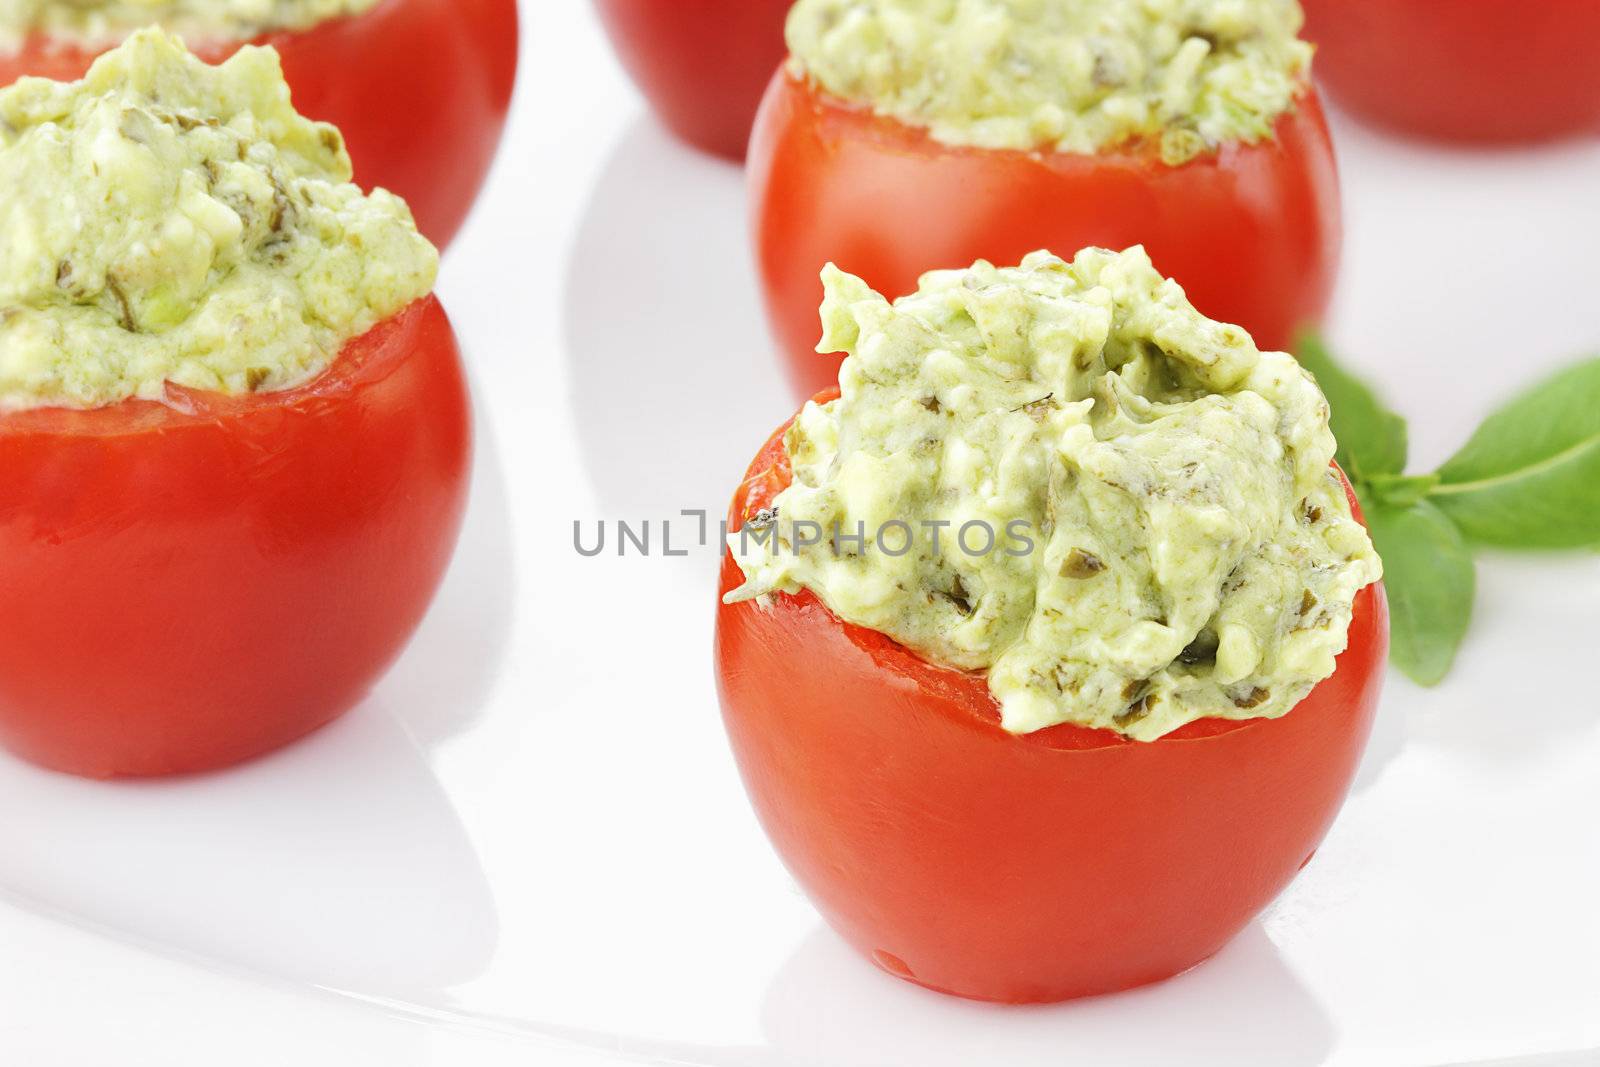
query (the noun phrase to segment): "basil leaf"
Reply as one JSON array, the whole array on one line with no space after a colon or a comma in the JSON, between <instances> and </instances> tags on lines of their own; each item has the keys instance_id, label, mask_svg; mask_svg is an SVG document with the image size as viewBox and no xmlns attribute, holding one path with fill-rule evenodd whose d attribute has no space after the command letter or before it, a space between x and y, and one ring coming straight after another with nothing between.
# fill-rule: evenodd
<instances>
[{"instance_id":1,"label":"basil leaf","mask_svg":"<svg viewBox=\"0 0 1600 1067\"><path fill-rule=\"evenodd\" d=\"M1438 471L1441 484L1430 491L1429 498L1450 516L1468 537L1485 543L1509 547L1581 548L1600 540L1600 358L1566 369L1512 401L1487 419L1466 445Z\"/></svg>"},{"instance_id":2,"label":"basil leaf","mask_svg":"<svg viewBox=\"0 0 1600 1067\"><path fill-rule=\"evenodd\" d=\"M1353 481L1363 481L1378 475L1401 474L1405 469L1408 452L1408 438L1405 420L1385 407L1368 385L1339 366L1321 340L1314 336L1304 336L1297 346L1297 359L1315 377L1330 405L1332 429L1338 444L1337 461Z\"/></svg>"},{"instance_id":3,"label":"basil leaf","mask_svg":"<svg viewBox=\"0 0 1600 1067\"><path fill-rule=\"evenodd\" d=\"M1448 672L1469 625L1476 592L1476 567L1461 533L1446 516L1426 500L1404 508L1381 504L1366 514L1370 534L1383 563L1391 616L1391 661L1416 682L1429 686L1439 683Z\"/></svg>"}]
</instances>

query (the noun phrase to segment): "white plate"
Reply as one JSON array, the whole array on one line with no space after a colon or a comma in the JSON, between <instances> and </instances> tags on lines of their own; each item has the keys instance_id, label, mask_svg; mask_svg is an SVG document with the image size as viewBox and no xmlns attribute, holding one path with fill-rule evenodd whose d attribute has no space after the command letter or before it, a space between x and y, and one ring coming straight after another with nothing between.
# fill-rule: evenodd
<instances>
[{"instance_id":1,"label":"white plate","mask_svg":"<svg viewBox=\"0 0 1600 1067\"><path fill-rule=\"evenodd\" d=\"M469 529L442 598L407 657L360 710L303 744L235 772L178 782L102 786L0 761L0 1061L17 1063L342 1063L659 1062L721 1066L1008 1063L1419 1064L1569 1054L1600 1048L1600 701L1592 666L1600 639L1600 556L1485 560L1476 625L1450 683L1426 692L1393 677L1361 783L1318 858L1282 899L1214 962L1156 989L1053 1008L1005 1010L941 998L879 975L828 934L771 854L750 813L722 738L709 667L715 552L661 557L659 521L689 508L719 512L751 453L790 409L757 308L738 171L669 143L616 68L585 3L543 5L529 20L515 127L488 196L449 261L441 287L477 380L480 453ZM1595 241L1600 232L1600 144L1501 154L1444 152L1395 143L1340 121L1350 237L1333 338L1411 417L1418 461L1441 460L1506 392L1600 343ZM655 519L655 557L582 559L572 550L573 522Z\"/></svg>"}]
</instances>

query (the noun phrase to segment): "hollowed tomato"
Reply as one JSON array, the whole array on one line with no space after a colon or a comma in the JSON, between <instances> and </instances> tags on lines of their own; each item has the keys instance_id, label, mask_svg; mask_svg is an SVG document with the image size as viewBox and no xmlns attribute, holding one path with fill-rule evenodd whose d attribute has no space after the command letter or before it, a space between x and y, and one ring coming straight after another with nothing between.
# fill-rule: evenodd
<instances>
[{"instance_id":1,"label":"hollowed tomato","mask_svg":"<svg viewBox=\"0 0 1600 1067\"><path fill-rule=\"evenodd\" d=\"M1600 4L1592 0L1351 0L1302 0L1307 15L1306 36L1317 44L1316 72L1338 103L1369 119L1404 132L1458 141L1521 141L1545 139L1587 131L1600 133L1600 67L1594 60L1600 45Z\"/></svg>"},{"instance_id":2,"label":"hollowed tomato","mask_svg":"<svg viewBox=\"0 0 1600 1067\"><path fill-rule=\"evenodd\" d=\"M466 218L487 175L505 125L516 72L518 45L516 0L386 0L364 13L327 21L304 30L271 32L249 43L272 45L279 51L298 112L334 124L343 132L355 167L355 179L363 188L384 187L408 200L421 231L441 248L451 241ZM27 74L68 80L80 77L99 53L36 38L14 54L0 53L0 86ZM230 56L242 43L188 42L198 56L214 64Z\"/></svg>"},{"instance_id":3,"label":"hollowed tomato","mask_svg":"<svg viewBox=\"0 0 1600 1067\"><path fill-rule=\"evenodd\" d=\"M718 607L716 669L725 723L748 793L778 853L831 926L879 967L923 986L972 998L1010 1002L1052 1001L1134 987L1177 974L1212 956L1286 886L1322 840L1348 791L1373 720L1388 642L1387 610L1380 585L1358 595L1348 643L1335 672L1287 715L1276 720L1200 720L1150 744L1067 724L1020 737L1005 733L984 676L929 663L880 633L842 622L810 592ZM729 520L735 528L787 486L791 476L779 431L758 455L733 501ZM741 584L741 571L731 557L722 564L721 593Z\"/></svg>"},{"instance_id":4,"label":"hollowed tomato","mask_svg":"<svg viewBox=\"0 0 1600 1067\"><path fill-rule=\"evenodd\" d=\"M351 342L323 375L299 389L232 397L169 386L166 403L133 400L93 410L31 409L0 417L0 743L37 764L91 777L159 775L212 769L259 755L312 731L352 707L399 653L422 618L452 554L465 504L470 458L470 414L456 341L441 306L429 296Z\"/></svg>"},{"instance_id":5,"label":"hollowed tomato","mask_svg":"<svg viewBox=\"0 0 1600 1067\"><path fill-rule=\"evenodd\" d=\"M785 55L784 22L792 0L596 0L599 13L623 65L665 124L680 138L708 152L735 160L744 158L752 124L766 84Z\"/></svg>"},{"instance_id":6,"label":"hollowed tomato","mask_svg":"<svg viewBox=\"0 0 1600 1067\"><path fill-rule=\"evenodd\" d=\"M749 164L753 234L768 316L800 396L808 396L835 380L840 357L817 356L819 271L830 260L890 297L915 291L917 277L930 269L966 267L978 259L1012 264L1041 247L1068 258L1084 247L1145 245L1160 273L1181 283L1193 303L1209 317L1245 327L1264 348L1287 349L1301 328L1319 321L1331 296L1342 238L1335 159L1319 99L1310 87L1276 125L1274 137L1255 144L1230 144L1175 168L1162 163L1153 144L1089 155L944 146L919 129L820 93L804 80L780 70L767 92L752 138Z\"/></svg>"}]
</instances>

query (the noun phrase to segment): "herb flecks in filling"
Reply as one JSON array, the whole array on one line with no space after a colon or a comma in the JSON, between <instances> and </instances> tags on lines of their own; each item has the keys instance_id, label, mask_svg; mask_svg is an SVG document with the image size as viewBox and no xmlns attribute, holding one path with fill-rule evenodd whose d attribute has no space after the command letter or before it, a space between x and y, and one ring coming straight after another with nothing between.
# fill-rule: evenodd
<instances>
[{"instance_id":1,"label":"herb flecks in filling","mask_svg":"<svg viewBox=\"0 0 1600 1067\"><path fill-rule=\"evenodd\" d=\"M0 0L0 53L17 48L26 39L37 34L53 42L99 47L116 44L133 31L156 23L194 43L244 41L270 31L304 29L335 18L360 14L376 6L381 0Z\"/></svg>"},{"instance_id":2,"label":"herb flecks in filling","mask_svg":"<svg viewBox=\"0 0 1600 1067\"><path fill-rule=\"evenodd\" d=\"M1093 153L1145 138L1157 142L1162 160L1178 166L1227 142L1254 143L1270 136L1276 121L1305 89L1313 48L1297 38L1304 18L1296 0L798 0L788 20L787 37L795 68L834 96L871 105L877 112L926 129L939 142L988 148Z\"/></svg>"},{"instance_id":3,"label":"herb flecks in filling","mask_svg":"<svg viewBox=\"0 0 1600 1067\"><path fill-rule=\"evenodd\" d=\"M25 78L0 96L0 292L0 409L42 406L96 407L132 397L161 399L167 382L233 394L286 388L311 379L331 363L345 343L432 290L438 253L416 230L406 204L382 190L367 195L351 182L351 163L335 128L303 118L293 110L275 51L248 47L220 66L210 67L187 53L175 37L144 30L96 62L84 81L69 84Z\"/></svg>"},{"instance_id":4,"label":"herb flecks in filling","mask_svg":"<svg viewBox=\"0 0 1600 1067\"><path fill-rule=\"evenodd\" d=\"M889 635L934 662L986 672L1006 729L1024 733L1068 721L1151 741L1199 717L1281 717L1331 672L1345 644L1356 592L1379 578L1381 568L1330 464L1335 449L1325 401L1312 379L1287 354L1259 352L1243 330L1203 318L1137 248L1123 253L1086 249L1071 263L1037 252L1015 268L975 267L925 275L917 293L891 304L853 276L827 269L822 351L846 351L839 400L806 406L784 440L795 479L774 501L775 528L763 543L736 533L729 540L747 580L730 601L811 589L840 617ZM850 553L833 552L834 530L854 539ZM908 552L902 526L915 532Z\"/></svg>"}]
</instances>

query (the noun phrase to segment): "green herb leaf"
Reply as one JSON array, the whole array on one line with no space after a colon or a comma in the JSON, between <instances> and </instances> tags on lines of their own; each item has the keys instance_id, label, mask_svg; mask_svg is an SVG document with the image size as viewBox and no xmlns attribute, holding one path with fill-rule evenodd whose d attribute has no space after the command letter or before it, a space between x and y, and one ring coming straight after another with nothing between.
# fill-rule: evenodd
<instances>
[{"instance_id":1,"label":"green herb leaf","mask_svg":"<svg viewBox=\"0 0 1600 1067\"><path fill-rule=\"evenodd\" d=\"M1391 612L1391 661L1415 681L1428 686L1436 684L1448 673L1469 625L1476 591L1476 568L1462 535L1448 517L1426 500L1402 508L1380 503L1366 514L1369 530L1385 568L1385 580Z\"/></svg>"},{"instance_id":2,"label":"green herb leaf","mask_svg":"<svg viewBox=\"0 0 1600 1067\"><path fill-rule=\"evenodd\" d=\"M1600 541L1600 358L1566 369L1520 396L1487 419L1467 444L1438 471L1441 484L1430 491L1429 498L1450 516L1468 537L1487 544L1523 548L1582 548Z\"/></svg>"},{"instance_id":3,"label":"green herb leaf","mask_svg":"<svg viewBox=\"0 0 1600 1067\"><path fill-rule=\"evenodd\" d=\"M1365 482L1371 498L1398 508L1405 508L1425 498L1438 485L1440 480L1437 475L1425 475L1415 476L1385 474L1373 476Z\"/></svg>"},{"instance_id":4,"label":"green herb leaf","mask_svg":"<svg viewBox=\"0 0 1600 1067\"><path fill-rule=\"evenodd\" d=\"M1353 481L1365 481L1379 475L1399 475L1405 470L1408 452L1407 427L1404 419L1386 408L1368 385L1339 366L1319 338L1307 334L1297 346L1297 358L1315 376L1332 410L1331 426L1338 444L1337 461Z\"/></svg>"}]
</instances>

